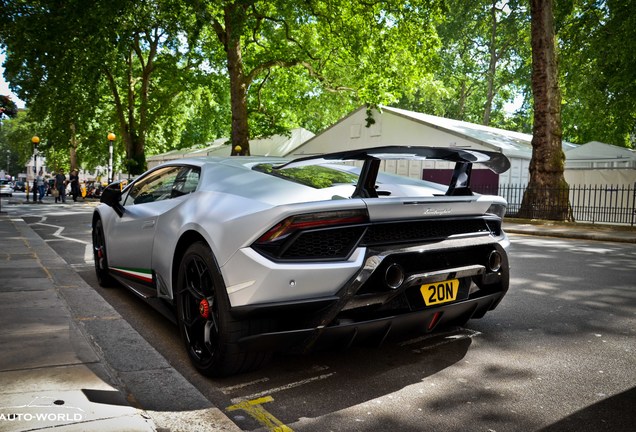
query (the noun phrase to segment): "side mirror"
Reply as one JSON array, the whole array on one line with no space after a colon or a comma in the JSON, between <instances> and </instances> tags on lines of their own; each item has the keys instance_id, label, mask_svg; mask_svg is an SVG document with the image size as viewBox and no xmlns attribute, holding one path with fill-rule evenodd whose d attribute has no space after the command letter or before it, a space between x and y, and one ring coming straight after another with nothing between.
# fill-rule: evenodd
<instances>
[{"instance_id":1,"label":"side mirror","mask_svg":"<svg viewBox=\"0 0 636 432\"><path fill-rule=\"evenodd\" d=\"M122 194L119 182L115 182L108 185L102 192L100 198L100 202L105 204L113 209L120 217L123 216L125 210L121 203L121 198Z\"/></svg>"}]
</instances>

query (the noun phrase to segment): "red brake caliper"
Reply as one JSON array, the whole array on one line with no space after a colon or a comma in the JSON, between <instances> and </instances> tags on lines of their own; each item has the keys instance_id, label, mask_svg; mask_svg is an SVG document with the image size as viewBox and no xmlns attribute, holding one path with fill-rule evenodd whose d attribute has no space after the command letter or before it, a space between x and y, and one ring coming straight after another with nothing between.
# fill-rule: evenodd
<instances>
[{"instance_id":1,"label":"red brake caliper","mask_svg":"<svg viewBox=\"0 0 636 432\"><path fill-rule=\"evenodd\" d=\"M98 265L99 268L102 269L104 268L103 261L103 255L104 257L103 251L103 247L99 246L101 247L96 248L97 261Z\"/></svg>"},{"instance_id":2,"label":"red brake caliper","mask_svg":"<svg viewBox=\"0 0 636 432\"><path fill-rule=\"evenodd\" d=\"M209 319L209 309L210 309L208 300L206 299L202 299L199 304L199 312L201 317L205 319Z\"/></svg>"}]
</instances>

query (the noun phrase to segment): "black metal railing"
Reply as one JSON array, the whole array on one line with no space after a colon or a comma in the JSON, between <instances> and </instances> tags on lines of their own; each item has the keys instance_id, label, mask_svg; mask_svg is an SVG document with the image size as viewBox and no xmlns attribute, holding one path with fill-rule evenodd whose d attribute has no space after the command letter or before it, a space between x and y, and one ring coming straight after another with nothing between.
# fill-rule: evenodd
<instances>
[{"instance_id":1,"label":"black metal railing","mask_svg":"<svg viewBox=\"0 0 636 432\"><path fill-rule=\"evenodd\" d=\"M573 220L580 222L626 224L633 226L636 222L636 183L634 186L616 185L571 185L567 188L550 188L549 195L556 197L567 195ZM483 194L493 194L502 196L508 201L507 216L512 217L518 216L521 205L527 185L501 185L497 187L477 186L472 187L475 192ZM549 219L548 215L553 211L552 203L546 203L531 209L532 217L539 219Z\"/></svg>"}]
</instances>

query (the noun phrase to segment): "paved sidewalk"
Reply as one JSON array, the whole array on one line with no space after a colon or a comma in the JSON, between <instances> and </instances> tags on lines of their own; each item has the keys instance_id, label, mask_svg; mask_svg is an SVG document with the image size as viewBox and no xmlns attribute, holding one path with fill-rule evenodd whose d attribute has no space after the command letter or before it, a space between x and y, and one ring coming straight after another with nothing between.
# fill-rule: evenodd
<instances>
[{"instance_id":1,"label":"paved sidewalk","mask_svg":"<svg viewBox=\"0 0 636 432\"><path fill-rule=\"evenodd\" d=\"M590 224L559 222L516 219L504 219L503 229L508 233L567 238L615 242L636 243L636 227L595 224Z\"/></svg>"},{"instance_id":2,"label":"paved sidewalk","mask_svg":"<svg viewBox=\"0 0 636 432\"><path fill-rule=\"evenodd\" d=\"M240 431L238 427L175 370L146 341L22 220L3 213L0 217L0 353L0 431L22 431L43 429L68 432L73 431Z\"/></svg>"}]
</instances>

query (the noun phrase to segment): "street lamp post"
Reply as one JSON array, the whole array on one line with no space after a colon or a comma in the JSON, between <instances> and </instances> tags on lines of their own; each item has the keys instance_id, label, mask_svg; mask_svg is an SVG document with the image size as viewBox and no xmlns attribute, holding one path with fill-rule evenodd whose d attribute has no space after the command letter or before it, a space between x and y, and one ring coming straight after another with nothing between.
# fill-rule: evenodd
<instances>
[{"instance_id":1,"label":"street lamp post","mask_svg":"<svg viewBox=\"0 0 636 432\"><path fill-rule=\"evenodd\" d=\"M107 137L107 138L109 142L109 155L108 176L108 183L110 184L113 180L113 143L116 138L116 136L114 133L110 132Z\"/></svg>"},{"instance_id":2,"label":"street lamp post","mask_svg":"<svg viewBox=\"0 0 636 432\"><path fill-rule=\"evenodd\" d=\"M7 150L7 162L6 175L8 175L9 171L10 156L10 152L11 151ZM0 194L0 214L4 213L2 210L2 198Z\"/></svg>"},{"instance_id":3,"label":"street lamp post","mask_svg":"<svg viewBox=\"0 0 636 432\"><path fill-rule=\"evenodd\" d=\"M6 175L9 175L9 161L10 163L9 156L11 155L11 151L7 150L7 171ZM0 195L0 213L4 213L2 210L2 195ZM11 178L10 176L9 178Z\"/></svg>"},{"instance_id":4,"label":"street lamp post","mask_svg":"<svg viewBox=\"0 0 636 432\"><path fill-rule=\"evenodd\" d=\"M38 136L34 136L30 139L33 145L33 156L34 164L33 169L34 173L33 177L34 181L33 186L33 202L36 203L37 201L37 189L36 185L37 167L37 150L40 139ZM25 183L26 183L26 197L27 203L29 200L28 179L28 175Z\"/></svg>"},{"instance_id":5,"label":"street lamp post","mask_svg":"<svg viewBox=\"0 0 636 432\"><path fill-rule=\"evenodd\" d=\"M37 185L37 165L38 145L40 141L40 140L38 136L33 136L31 140L34 146L34 166L33 171L34 171L33 194L33 203L37 203L37 194L38 190Z\"/></svg>"}]
</instances>

